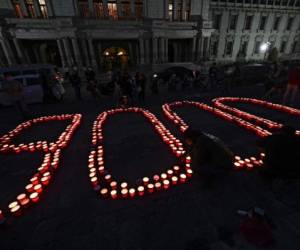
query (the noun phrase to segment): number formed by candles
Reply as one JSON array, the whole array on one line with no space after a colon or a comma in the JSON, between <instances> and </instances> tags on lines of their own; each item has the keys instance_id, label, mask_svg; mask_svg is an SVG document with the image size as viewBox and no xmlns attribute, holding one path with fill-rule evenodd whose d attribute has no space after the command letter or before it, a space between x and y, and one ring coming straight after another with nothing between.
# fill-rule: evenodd
<instances>
[{"instance_id":1,"label":"number formed by candles","mask_svg":"<svg viewBox=\"0 0 300 250\"><path fill-rule=\"evenodd\" d=\"M219 98L215 98L213 101L215 106L227 112L235 115L236 116L249 121L254 122L260 126L262 125L268 128L269 129L275 129L280 128L284 125L279 123L278 123L249 113L236 108L231 107L225 104L226 103L249 103L261 106L267 108L284 112L292 115L299 116L300 116L300 110L286 106L265 101L251 98L231 97L221 97ZM299 137L300 135L300 130L297 130L296 133Z\"/></svg>"},{"instance_id":2,"label":"number formed by candles","mask_svg":"<svg viewBox=\"0 0 300 250\"><path fill-rule=\"evenodd\" d=\"M42 164L39 167L36 172L29 181L29 182L25 187L24 192L16 196L16 200L11 202L8 206L7 211L0 211L0 225L5 219L5 214L9 215L18 216L24 212L26 208L33 204L38 202L44 190L52 180L56 171L58 168L62 149L68 145L71 139L73 134L80 124L81 118L80 114L67 114L61 115L46 116L30 120L19 125L16 128L0 138L0 153L5 154L19 154L25 152L35 153L37 150L45 153ZM16 136L20 134L25 130L31 127L35 124L45 122L56 121L71 120L71 124L66 128L55 142L40 141L28 143L29 144L22 143L16 146L12 141Z\"/></svg>"},{"instance_id":3,"label":"number formed by candles","mask_svg":"<svg viewBox=\"0 0 300 250\"><path fill-rule=\"evenodd\" d=\"M272 133L262 128L244 120L238 117L222 111L222 110L212 107L203 103L196 102L190 101L184 101L180 102L176 102L165 104L162 107L164 113L167 118L175 124L179 128L182 133L188 128L188 126L183 119L179 117L177 113L172 108L177 108L185 106L190 106L198 108L209 112L229 122L232 122L237 125L254 133L259 137L263 137L267 136ZM235 156L234 167L236 169L241 169L245 168L249 170L253 169L254 166L259 167L263 164L262 160L262 156L258 157L250 157L243 159L239 156Z\"/></svg>"},{"instance_id":4,"label":"number formed by candles","mask_svg":"<svg viewBox=\"0 0 300 250\"><path fill-rule=\"evenodd\" d=\"M156 117L156 116L146 110L139 108L129 108L125 109L115 109L104 112L99 115L93 126L92 133L92 149L89 156L88 163L89 175L91 183L95 191L99 192L101 198L109 197L113 199L122 198L132 198L138 196L143 196L146 194L151 194L156 191L169 189L173 185L186 182L188 178L192 177L193 172L190 166L191 158L188 156L184 156L185 152L183 145L178 139L174 137ZM103 127L109 116L120 114L121 113L134 113L142 115L153 125L154 129L174 155L178 160L183 159L183 164L182 162L176 166L170 168L164 173L150 177L144 177L141 183L131 188L127 182L118 183L106 169L104 162L104 147L103 142L104 138L103 131Z\"/></svg>"}]
</instances>

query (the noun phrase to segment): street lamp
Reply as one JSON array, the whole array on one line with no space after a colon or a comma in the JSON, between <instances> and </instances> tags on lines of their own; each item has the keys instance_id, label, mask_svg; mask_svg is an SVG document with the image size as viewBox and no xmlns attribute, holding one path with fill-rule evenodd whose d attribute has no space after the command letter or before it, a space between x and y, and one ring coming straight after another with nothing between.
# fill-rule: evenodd
<instances>
[{"instance_id":1,"label":"street lamp","mask_svg":"<svg viewBox=\"0 0 300 250\"><path fill-rule=\"evenodd\" d=\"M262 53L264 53L264 61L266 57L266 55L271 44L270 42L265 42L267 43L262 43L260 47L261 54Z\"/></svg>"}]
</instances>

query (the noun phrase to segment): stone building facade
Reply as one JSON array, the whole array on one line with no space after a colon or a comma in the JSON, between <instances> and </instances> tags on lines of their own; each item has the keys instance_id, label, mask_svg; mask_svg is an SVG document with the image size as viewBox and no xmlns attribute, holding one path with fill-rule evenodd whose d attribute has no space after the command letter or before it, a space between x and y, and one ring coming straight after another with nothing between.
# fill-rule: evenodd
<instances>
[{"instance_id":1,"label":"stone building facade","mask_svg":"<svg viewBox=\"0 0 300 250\"><path fill-rule=\"evenodd\" d=\"M115 67L142 66L154 66L159 67L168 63L198 62L213 60L223 62L236 60L237 56L243 55L247 60L256 60L263 59L266 53L259 50L263 43L267 43L268 47L276 46L282 55L299 52L300 16L300 0L0 0L0 65L13 65L19 63L52 63L64 68L73 66L86 67L91 66L98 69L107 69Z\"/></svg>"}]
</instances>

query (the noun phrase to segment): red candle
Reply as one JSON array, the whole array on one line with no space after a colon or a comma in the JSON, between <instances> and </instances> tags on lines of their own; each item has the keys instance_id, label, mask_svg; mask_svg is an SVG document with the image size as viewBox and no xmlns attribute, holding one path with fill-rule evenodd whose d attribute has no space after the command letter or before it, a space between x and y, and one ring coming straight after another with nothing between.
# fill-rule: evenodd
<instances>
[{"instance_id":1,"label":"red candle","mask_svg":"<svg viewBox=\"0 0 300 250\"><path fill-rule=\"evenodd\" d=\"M112 181L110 184L110 185L112 189L116 189L117 187L117 182L116 181Z\"/></svg>"},{"instance_id":2,"label":"red candle","mask_svg":"<svg viewBox=\"0 0 300 250\"><path fill-rule=\"evenodd\" d=\"M143 180L144 185L146 186L149 182L149 178L148 177L144 177Z\"/></svg>"},{"instance_id":3,"label":"red candle","mask_svg":"<svg viewBox=\"0 0 300 250\"><path fill-rule=\"evenodd\" d=\"M161 175L161 179L163 180L167 179L167 174L163 173Z\"/></svg>"},{"instance_id":4,"label":"red candle","mask_svg":"<svg viewBox=\"0 0 300 250\"><path fill-rule=\"evenodd\" d=\"M13 201L15 202L10 203L8 207L10 208L8 209L11 209L16 206L18 206L18 202L17 201Z\"/></svg>"},{"instance_id":5,"label":"red candle","mask_svg":"<svg viewBox=\"0 0 300 250\"><path fill-rule=\"evenodd\" d=\"M149 193L153 193L154 189L154 185L151 183L150 182L147 186L148 190Z\"/></svg>"},{"instance_id":6,"label":"red candle","mask_svg":"<svg viewBox=\"0 0 300 250\"><path fill-rule=\"evenodd\" d=\"M102 174L103 174L105 170L104 166L100 166L98 169L99 173Z\"/></svg>"},{"instance_id":7,"label":"red candle","mask_svg":"<svg viewBox=\"0 0 300 250\"><path fill-rule=\"evenodd\" d=\"M101 188L100 194L101 196L106 198L108 195L108 189L107 188L103 188L102 190Z\"/></svg>"},{"instance_id":8,"label":"red candle","mask_svg":"<svg viewBox=\"0 0 300 250\"><path fill-rule=\"evenodd\" d=\"M96 187L98 184L98 178L96 177L92 177L90 180L92 184L93 187Z\"/></svg>"},{"instance_id":9,"label":"red candle","mask_svg":"<svg viewBox=\"0 0 300 250\"><path fill-rule=\"evenodd\" d=\"M138 190L138 194L139 196L143 196L144 194L144 187L142 186L140 186L136 189Z\"/></svg>"},{"instance_id":10,"label":"red candle","mask_svg":"<svg viewBox=\"0 0 300 250\"><path fill-rule=\"evenodd\" d=\"M193 173L194 172L190 169L187 169L186 173L187 177L191 177Z\"/></svg>"},{"instance_id":11,"label":"red candle","mask_svg":"<svg viewBox=\"0 0 300 250\"><path fill-rule=\"evenodd\" d=\"M45 186L47 186L49 184L50 178L46 176L47 177L42 177L41 179L41 183Z\"/></svg>"},{"instance_id":12,"label":"red candle","mask_svg":"<svg viewBox=\"0 0 300 250\"><path fill-rule=\"evenodd\" d=\"M178 177L176 176L172 176L171 181L172 179L172 184L175 185L178 183Z\"/></svg>"},{"instance_id":13,"label":"red candle","mask_svg":"<svg viewBox=\"0 0 300 250\"><path fill-rule=\"evenodd\" d=\"M188 156L186 158L186 163L191 163L191 158L192 157Z\"/></svg>"},{"instance_id":14,"label":"red candle","mask_svg":"<svg viewBox=\"0 0 300 250\"><path fill-rule=\"evenodd\" d=\"M110 192L111 194L112 199L116 199L117 197L117 191L115 190L113 190Z\"/></svg>"},{"instance_id":15,"label":"red candle","mask_svg":"<svg viewBox=\"0 0 300 250\"><path fill-rule=\"evenodd\" d=\"M38 194L42 193L43 189L42 190L42 185L40 184L38 184L34 186L34 191L38 193Z\"/></svg>"},{"instance_id":16,"label":"red candle","mask_svg":"<svg viewBox=\"0 0 300 250\"><path fill-rule=\"evenodd\" d=\"M4 219L5 219L3 214L1 210L0 211L0 224L3 223Z\"/></svg>"},{"instance_id":17,"label":"red candle","mask_svg":"<svg viewBox=\"0 0 300 250\"><path fill-rule=\"evenodd\" d=\"M154 174L153 179L155 182L159 181L160 177L159 175L155 175Z\"/></svg>"},{"instance_id":18,"label":"red candle","mask_svg":"<svg viewBox=\"0 0 300 250\"><path fill-rule=\"evenodd\" d=\"M178 173L180 169L179 166L174 166L173 169L175 173Z\"/></svg>"},{"instance_id":19,"label":"red candle","mask_svg":"<svg viewBox=\"0 0 300 250\"><path fill-rule=\"evenodd\" d=\"M168 178L171 178L172 177L174 172L172 171L174 170L167 170L167 174Z\"/></svg>"},{"instance_id":20,"label":"red candle","mask_svg":"<svg viewBox=\"0 0 300 250\"><path fill-rule=\"evenodd\" d=\"M135 190L136 189L132 188L130 189L129 190L129 194L131 198L132 196L132 199L135 195Z\"/></svg>"},{"instance_id":21,"label":"red candle","mask_svg":"<svg viewBox=\"0 0 300 250\"><path fill-rule=\"evenodd\" d=\"M90 172L89 177L92 178L96 176L96 173L94 172L92 173L91 174Z\"/></svg>"},{"instance_id":22,"label":"red candle","mask_svg":"<svg viewBox=\"0 0 300 250\"><path fill-rule=\"evenodd\" d=\"M156 190L161 190L161 186L162 186L160 182L157 182L153 185L155 185Z\"/></svg>"},{"instance_id":23,"label":"red candle","mask_svg":"<svg viewBox=\"0 0 300 250\"><path fill-rule=\"evenodd\" d=\"M105 175L104 179L108 182L111 182L111 175L107 174L109 175Z\"/></svg>"},{"instance_id":24,"label":"red candle","mask_svg":"<svg viewBox=\"0 0 300 250\"><path fill-rule=\"evenodd\" d=\"M31 193L34 192L33 186L34 188L33 184L29 184L24 188L28 191L27 192Z\"/></svg>"},{"instance_id":25,"label":"red candle","mask_svg":"<svg viewBox=\"0 0 300 250\"><path fill-rule=\"evenodd\" d=\"M128 184L126 182L122 182L124 183L121 183L121 188L124 189L128 187Z\"/></svg>"},{"instance_id":26,"label":"red candle","mask_svg":"<svg viewBox=\"0 0 300 250\"><path fill-rule=\"evenodd\" d=\"M186 182L186 175L184 174L180 174L180 182L182 183Z\"/></svg>"},{"instance_id":27,"label":"red candle","mask_svg":"<svg viewBox=\"0 0 300 250\"><path fill-rule=\"evenodd\" d=\"M14 206L14 207L10 209L10 212L14 215L12 216L16 216L16 217L21 215L21 208L18 204L17 206Z\"/></svg>"},{"instance_id":28,"label":"red candle","mask_svg":"<svg viewBox=\"0 0 300 250\"><path fill-rule=\"evenodd\" d=\"M30 180L33 185L37 185L39 183L39 179L36 177L31 178Z\"/></svg>"},{"instance_id":29,"label":"red candle","mask_svg":"<svg viewBox=\"0 0 300 250\"><path fill-rule=\"evenodd\" d=\"M128 196L128 189L127 188L123 188L121 191L122 197L125 198Z\"/></svg>"},{"instance_id":30,"label":"red candle","mask_svg":"<svg viewBox=\"0 0 300 250\"><path fill-rule=\"evenodd\" d=\"M169 180L165 180L164 179L163 184L164 189L168 189L170 185L170 181Z\"/></svg>"}]
</instances>

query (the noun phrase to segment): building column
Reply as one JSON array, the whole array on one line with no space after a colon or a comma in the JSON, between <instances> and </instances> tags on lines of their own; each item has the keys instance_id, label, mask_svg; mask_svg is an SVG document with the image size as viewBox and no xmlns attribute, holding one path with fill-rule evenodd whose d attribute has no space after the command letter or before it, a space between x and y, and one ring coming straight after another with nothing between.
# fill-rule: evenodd
<instances>
[{"instance_id":1,"label":"building column","mask_svg":"<svg viewBox=\"0 0 300 250\"><path fill-rule=\"evenodd\" d=\"M165 60L163 60L167 63L169 61L168 54L168 38L165 38Z\"/></svg>"},{"instance_id":2,"label":"building column","mask_svg":"<svg viewBox=\"0 0 300 250\"><path fill-rule=\"evenodd\" d=\"M120 18L118 17L122 17L122 5L121 0L116 0L117 7L118 19Z\"/></svg>"},{"instance_id":3,"label":"building column","mask_svg":"<svg viewBox=\"0 0 300 250\"><path fill-rule=\"evenodd\" d=\"M91 63L95 71L95 68L96 70L98 66L97 63L95 56L95 52L92 38L88 38L89 52L91 60Z\"/></svg>"},{"instance_id":4,"label":"building column","mask_svg":"<svg viewBox=\"0 0 300 250\"><path fill-rule=\"evenodd\" d=\"M82 63L81 54L80 52L77 38L71 38L72 42L73 48L75 59L76 62L78 67L80 68L82 67Z\"/></svg>"},{"instance_id":5,"label":"building column","mask_svg":"<svg viewBox=\"0 0 300 250\"><path fill-rule=\"evenodd\" d=\"M49 0L44 1L46 2L47 10L49 18L50 17L54 16L53 15L53 10L52 6L53 8L51 1Z\"/></svg>"},{"instance_id":6,"label":"building column","mask_svg":"<svg viewBox=\"0 0 300 250\"><path fill-rule=\"evenodd\" d=\"M202 37L199 36L197 39L198 39L197 43L198 47L197 45L198 48L197 53L197 61L201 61L202 59L203 48L201 47L203 46Z\"/></svg>"},{"instance_id":7,"label":"building column","mask_svg":"<svg viewBox=\"0 0 300 250\"><path fill-rule=\"evenodd\" d=\"M15 38L13 38L13 42L17 52L18 57L21 63L25 63L25 59L22 51L20 47L19 40Z\"/></svg>"},{"instance_id":8,"label":"building column","mask_svg":"<svg viewBox=\"0 0 300 250\"><path fill-rule=\"evenodd\" d=\"M152 63L155 64L157 63L158 57L158 39L156 38L152 38Z\"/></svg>"},{"instance_id":9,"label":"building column","mask_svg":"<svg viewBox=\"0 0 300 250\"><path fill-rule=\"evenodd\" d=\"M192 46L192 54L190 59L192 60L190 61L196 61L197 56L196 55L196 51L197 41L197 37L193 37Z\"/></svg>"},{"instance_id":10,"label":"building column","mask_svg":"<svg viewBox=\"0 0 300 250\"><path fill-rule=\"evenodd\" d=\"M135 0L130 0L131 15L134 19L135 16Z\"/></svg>"},{"instance_id":11,"label":"building column","mask_svg":"<svg viewBox=\"0 0 300 250\"><path fill-rule=\"evenodd\" d=\"M165 59L164 61L165 57L165 45L164 38L159 38L159 48L160 54L159 52L160 57L159 60L160 58L160 63L164 63Z\"/></svg>"},{"instance_id":12,"label":"building column","mask_svg":"<svg viewBox=\"0 0 300 250\"><path fill-rule=\"evenodd\" d=\"M103 0L104 15L106 19L107 18L109 17L108 8L108 0Z\"/></svg>"},{"instance_id":13,"label":"building column","mask_svg":"<svg viewBox=\"0 0 300 250\"><path fill-rule=\"evenodd\" d=\"M7 40L8 39L2 38L4 39L0 39L0 43L2 46L2 48L4 52L6 59L7 62L9 66L13 65L14 63L14 59L12 51L10 46Z\"/></svg>"},{"instance_id":14,"label":"building column","mask_svg":"<svg viewBox=\"0 0 300 250\"><path fill-rule=\"evenodd\" d=\"M147 39L145 41L145 60L146 64L150 64L151 63L150 56L150 41L151 40Z\"/></svg>"},{"instance_id":15,"label":"building column","mask_svg":"<svg viewBox=\"0 0 300 250\"><path fill-rule=\"evenodd\" d=\"M98 66L102 67L103 63L103 57L102 48L102 44L100 42L97 44L97 48L99 57L99 63L100 65Z\"/></svg>"},{"instance_id":16,"label":"building column","mask_svg":"<svg viewBox=\"0 0 300 250\"><path fill-rule=\"evenodd\" d=\"M139 38L139 50L140 60L140 64L145 64L145 51L144 44L144 40L143 38Z\"/></svg>"},{"instance_id":17,"label":"building column","mask_svg":"<svg viewBox=\"0 0 300 250\"><path fill-rule=\"evenodd\" d=\"M61 60L62 66L64 68L66 68L67 65L66 64L65 55L64 55L62 46L61 41L60 39L55 40L57 41L57 45L58 47Z\"/></svg>"},{"instance_id":18,"label":"building column","mask_svg":"<svg viewBox=\"0 0 300 250\"><path fill-rule=\"evenodd\" d=\"M68 66L69 67L71 68L73 64L73 60L70 49L68 38L63 38L64 52L65 50L66 59Z\"/></svg>"}]
</instances>

